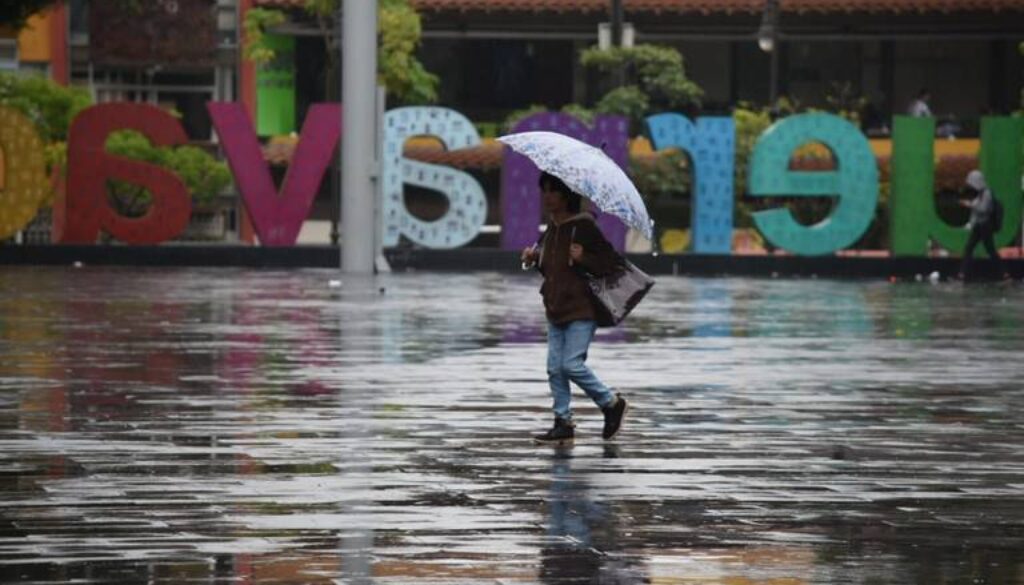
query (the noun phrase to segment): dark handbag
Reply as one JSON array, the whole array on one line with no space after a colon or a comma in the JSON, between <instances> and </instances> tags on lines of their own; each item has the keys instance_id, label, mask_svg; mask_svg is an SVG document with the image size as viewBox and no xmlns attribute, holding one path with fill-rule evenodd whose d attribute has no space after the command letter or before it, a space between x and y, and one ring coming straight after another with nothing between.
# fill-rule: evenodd
<instances>
[{"instance_id":1,"label":"dark handbag","mask_svg":"<svg viewBox=\"0 0 1024 585\"><path fill-rule=\"evenodd\" d=\"M596 300L602 305L616 325L622 321L644 297L654 284L654 279L623 257L621 268L615 272L603 277L594 276L588 273L584 274L591 291Z\"/></svg>"}]
</instances>

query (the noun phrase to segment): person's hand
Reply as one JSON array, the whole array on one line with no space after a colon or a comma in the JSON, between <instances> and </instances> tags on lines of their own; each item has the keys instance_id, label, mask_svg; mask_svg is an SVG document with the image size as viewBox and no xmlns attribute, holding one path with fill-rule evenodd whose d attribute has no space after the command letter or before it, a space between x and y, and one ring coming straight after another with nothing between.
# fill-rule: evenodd
<instances>
[{"instance_id":1,"label":"person's hand","mask_svg":"<svg viewBox=\"0 0 1024 585\"><path fill-rule=\"evenodd\" d=\"M523 265L527 266L531 266L537 262L539 256L539 252L536 247L529 247L523 249L521 253L521 261Z\"/></svg>"},{"instance_id":2,"label":"person's hand","mask_svg":"<svg viewBox=\"0 0 1024 585\"><path fill-rule=\"evenodd\" d=\"M582 258L584 252L583 247L579 244L574 243L570 245L569 251L570 257L574 262L579 262Z\"/></svg>"}]
</instances>

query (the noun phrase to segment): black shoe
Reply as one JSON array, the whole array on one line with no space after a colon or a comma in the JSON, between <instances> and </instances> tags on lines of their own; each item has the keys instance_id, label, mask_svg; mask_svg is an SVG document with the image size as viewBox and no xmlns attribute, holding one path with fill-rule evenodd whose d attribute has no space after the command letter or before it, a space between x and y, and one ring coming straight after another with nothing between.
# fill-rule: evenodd
<instances>
[{"instance_id":1,"label":"black shoe","mask_svg":"<svg viewBox=\"0 0 1024 585\"><path fill-rule=\"evenodd\" d=\"M556 417L553 427L543 435L537 435L532 438L537 444L561 445L572 445L574 438L574 427L571 422L561 418Z\"/></svg>"},{"instance_id":2,"label":"black shoe","mask_svg":"<svg viewBox=\"0 0 1024 585\"><path fill-rule=\"evenodd\" d=\"M602 435L605 440L609 440L615 437L619 431L627 409L627 401L619 395L616 395L616 401L612 406L602 409L604 416L604 425Z\"/></svg>"}]
</instances>

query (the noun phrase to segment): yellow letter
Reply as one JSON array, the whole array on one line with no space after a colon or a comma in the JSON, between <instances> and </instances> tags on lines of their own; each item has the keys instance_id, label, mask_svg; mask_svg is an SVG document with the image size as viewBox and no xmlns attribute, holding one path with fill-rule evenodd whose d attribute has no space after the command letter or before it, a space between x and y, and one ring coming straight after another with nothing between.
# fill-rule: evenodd
<instances>
[{"instance_id":1,"label":"yellow letter","mask_svg":"<svg viewBox=\"0 0 1024 585\"><path fill-rule=\"evenodd\" d=\"M4 159L3 163L4 177L3 186L0 190L0 240L9 238L25 227L36 215L50 188L50 182L46 174L43 144L33 124L21 113L8 107L0 106L0 146Z\"/></svg>"}]
</instances>

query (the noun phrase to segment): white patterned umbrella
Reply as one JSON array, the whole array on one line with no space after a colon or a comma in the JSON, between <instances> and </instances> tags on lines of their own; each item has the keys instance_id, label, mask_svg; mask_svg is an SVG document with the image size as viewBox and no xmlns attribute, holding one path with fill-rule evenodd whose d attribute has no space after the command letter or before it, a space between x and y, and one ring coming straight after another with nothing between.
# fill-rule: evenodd
<instances>
[{"instance_id":1,"label":"white patterned umbrella","mask_svg":"<svg viewBox=\"0 0 1024 585\"><path fill-rule=\"evenodd\" d=\"M653 234L653 225L639 192L622 169L600 149L559 133L543 131L531 131L501 136L497 140L530 159L541 170L559 178L574 191L592 201L601 211L616 216L629 226L639 231L650 240Z\"/></svg>"}]
</instances>

